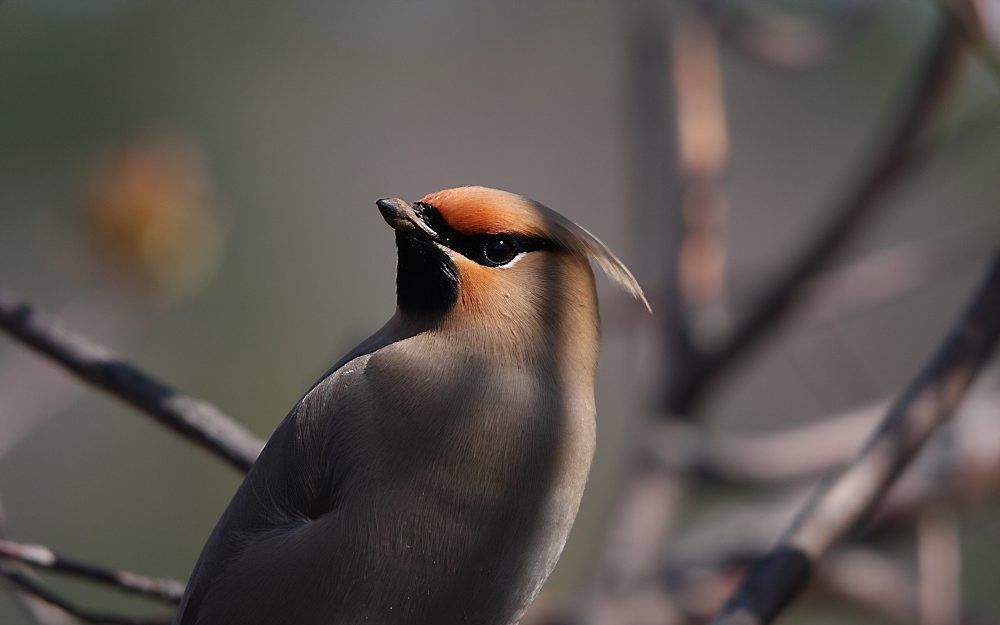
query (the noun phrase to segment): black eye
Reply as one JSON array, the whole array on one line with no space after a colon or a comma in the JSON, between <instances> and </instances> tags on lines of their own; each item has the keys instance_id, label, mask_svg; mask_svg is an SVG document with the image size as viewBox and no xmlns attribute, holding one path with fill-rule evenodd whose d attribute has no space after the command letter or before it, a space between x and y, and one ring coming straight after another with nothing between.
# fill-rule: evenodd
<instances>
[{"instance_id":1,"label":"black eye","mask_svg":"<svg viewBox=\"0 0 1000 625\"><path fill-rule=\"evenodd\" d=\"M511 241L503 237L497 237L489 240L484 244L483 251L484 256L489 263L496 266L505 264L511 261L517 255L517 249Z\"/></svg>"}]
</instances>

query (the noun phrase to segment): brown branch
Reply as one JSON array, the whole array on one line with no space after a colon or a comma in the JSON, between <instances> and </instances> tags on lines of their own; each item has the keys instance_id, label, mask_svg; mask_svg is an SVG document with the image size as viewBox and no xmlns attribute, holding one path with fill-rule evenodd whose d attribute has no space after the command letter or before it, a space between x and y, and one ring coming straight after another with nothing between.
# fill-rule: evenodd
<instances>
[{"instance_id":1,"label":"brown branch","mask_svg":"<svg viewBox=\"0 0 1000 625\"><path fill-rule=\"evenodd\" d=\"M127 617L116 614L94 611L77 605L52 591L21 571L0 565L0 576L4 577L19 590L58 608L79 620L88 623L108 625L167 625L171 622L169 618L155 618Z\"/></svg>"},{"instance_id":2,"label":"brown branch","mask_svg":"<svg viewBox=\"0 0 1000 625\"><path fill-rule=\"evenodd\" d=\"M175 604L179 603L184 591L184 584L178 580L150 578L127 571L112 569L63 556L42 545L20 543L0 538L0 558L24 563L35 567L75 576L101 583L129 592Z\"/></svg>"},{"instance_id":3,"label":"brown branch","mask_svg":"<svg viewBox=\"0 0 1000 625\"><path fill-rule=\"evenodd\" d=\"M966 312L934 357L889 411L881 426L850 465L834 479L818 490L786 532L779 545L750 569L739 588L723 611L713 622L717 625L754 625L770 623L804 588L815 565L835 544L872 517L874 510L898 475L935 430L946 421L962 398L981 366L988 360L1000 336L1000 256L999 252L994 258L986 278Z\"/></svg>"},{"instance_id":4,"label":"brown branch","mask_svg":"<svg viewBox=\"0 0 1000 625\"><path fill-rule=\"evenodd\" d=\"M914 140L940 102L957 67L961 46L955 21L949 17L944 20L918 69L916 77L899 99L883 137L869 166L830 212L832 218L803 252L765 290L759 302L733 331L729 339L720 347L706 354L691 369L688 377L667 400L673 413L689 414L715 381L779 326L799 302L810 281L831 263L869 222L880 201L891 187L899 181L912 162Z\"/></svg>"},{"instance_id":5,"label":"brown branch","mask_svg":"<svg viewBox=\"0 0 1000 625\"><path fill-rule=\"evenodd\" d=\"M163 425L219 456L244 472L250 469L262 446L262 442L232 419L212 405L183 394L150 376L106 349L60 326L56 321L10 293L0 291L0 327L11 336L57 362L81 379L105 391L153 417Z\"/></svg>"}]
</instances>

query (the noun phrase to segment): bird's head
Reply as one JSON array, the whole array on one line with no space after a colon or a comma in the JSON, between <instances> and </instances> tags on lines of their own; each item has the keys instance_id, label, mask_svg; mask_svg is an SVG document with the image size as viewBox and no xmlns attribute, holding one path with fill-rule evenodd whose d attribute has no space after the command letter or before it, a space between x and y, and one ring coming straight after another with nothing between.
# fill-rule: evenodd
<instances>
[{"instance_id":1,"label":"bird's head","mask_svg":"<svg viewBox=\"0 0 1000 625\"><path fill-rule=\"evenodd\" d=\"M397 286L398 305L401 315L440 316L444 319L476 320L493 325L546 320L571 311L596 320L596 300L589 260L593 260L613 281L648 307L643 291L627 268L604 244L586 230L547 207L516 194L483 187L472 186L449 189L429 195L411 204L396 198L378 199L377 205L387 223L395 229L398 253Z\"/></svg>"}]
</instances>

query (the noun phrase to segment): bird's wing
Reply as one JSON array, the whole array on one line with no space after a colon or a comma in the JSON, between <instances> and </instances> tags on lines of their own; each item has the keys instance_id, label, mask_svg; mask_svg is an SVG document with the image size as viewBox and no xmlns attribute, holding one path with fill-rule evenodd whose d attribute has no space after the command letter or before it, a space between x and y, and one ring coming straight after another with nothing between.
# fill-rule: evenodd
<instances>
[{"instance_id":1,"label":"bird's wing","mask_svg":"<svg viewBox=\"0 0 1000 625\"><path fill-rule=\"evenodd\" d=\"M174 621L175 625L193 625L198 622L202 604L213 583L244 550L262 538L308 522L335 498L334 486L325 474L324 459L319 457L326 446L314 438L317 434L300 402L276 430L211 534L197 563ZM322 385L313 390L322 390Z\"/></svg>"},{"instance_id":2,"label":"bird's wing","mask_svg":"<svg viewBox=\"0 0 1000 625\"><path fill-rule=\"evenodd\" d=\"M239 558L248 548L262 541L293 530L333 510L336 506L343 477L351 462L344 459L344 448L336 448L340 439L338 402L369 354L411 334L400 332L391 322L348 354L315 383L274 432L211 534L196 565L173 623L177 625L196 625L202 610L201 605L213 584L232 562Z\"/></svg>"}]
</instances>

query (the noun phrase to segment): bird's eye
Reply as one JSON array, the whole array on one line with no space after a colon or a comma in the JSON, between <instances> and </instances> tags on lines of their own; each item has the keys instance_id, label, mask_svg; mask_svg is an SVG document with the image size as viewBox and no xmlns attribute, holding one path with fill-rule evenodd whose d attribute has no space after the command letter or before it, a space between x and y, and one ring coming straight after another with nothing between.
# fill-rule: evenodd
<instances>
[{"instance_id":1,"label":"bird's eye","mask_svg":"<svg viewBox=\"0 0 1000 625\"><path fill-rule=\"evenodd\" d=\"M517 254L517 249L511 241L503 237L497 237L489 240L484 244L483 253L486 260L491 264L496 266L503 265L511 261Z\"/></svg>"}]
</instances>

